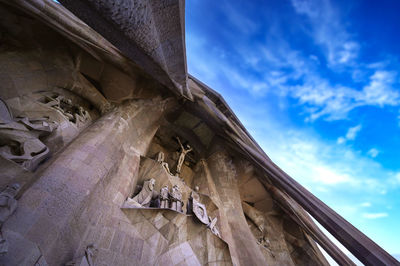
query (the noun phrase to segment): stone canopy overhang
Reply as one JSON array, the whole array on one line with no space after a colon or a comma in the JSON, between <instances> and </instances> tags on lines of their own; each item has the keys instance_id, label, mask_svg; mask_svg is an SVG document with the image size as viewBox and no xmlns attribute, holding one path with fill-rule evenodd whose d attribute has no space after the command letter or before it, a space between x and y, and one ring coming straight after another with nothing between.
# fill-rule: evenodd
<instances>
[{"instance_id":1,"label":"stone canopy overhang","mask_svg":"<svg viewBox=\"0 0 400 266\"><path fill-rule=\"evenodd\" d=\"M15 7L29 15L35 17L80 47L101 62L106 62L126 74L128 82L139 82L144 79L154 82L154 87L176 96L182 103L183 108L199 117L233 149L255 164L262 174L259 181L272 192L275 198L290 215L303 224L305 230L340 264L353 264L350 260L321 232L308 215L312 216L361 261L368 265L393 265L397 263L390 255L279 168L266 154L251 136L225 101L222 96L192 76L188 75L186 64L184 17L184 0L162 1L131 0L111 1L89 0L76 1L72 0L60 0L61 5L50 0L10 1L0 0L5 4ZM108 101L117 103L130 98L133 93L129 91L121 91L120 98L105 97Z\"/></svg>"}]
</instances>

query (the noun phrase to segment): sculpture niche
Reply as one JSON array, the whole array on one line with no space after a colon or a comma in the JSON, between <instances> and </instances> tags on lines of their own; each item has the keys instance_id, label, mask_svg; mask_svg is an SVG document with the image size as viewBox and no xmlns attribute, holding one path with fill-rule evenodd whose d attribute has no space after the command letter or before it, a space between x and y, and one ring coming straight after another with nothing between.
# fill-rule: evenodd
<instances>
[{"instance_id":1,"label":"sculpture niche","mask_svg":"<svg viewBox=\"0 0 400 266\"><path fill-rule=\"evenodd\" d=\"M189 212L191 212L196 216L198 220L207 226L212 232L214 234L219 237L221 237L218 229L216 225L217 221L217 217L216 216L213 220L207 213L206 206L200 202L200 197L198 193L199 188L196 186L194 191L191 193L188 206L191 208Z\"/></svg>"},{"instance_id":2,"label":"sculpture niche","mask_svg":"<svg viewBox=\"0 0 400 266\"><path fill-rule=\"evenodd\" d=\"M168 184L162 187L159 194L154 190L155 182L154 178L149 180L145 181L143 186L141 190L137 195L132 198L128 198L124 204L123 208L157 208L170 209L182 213L183 202L182 201L182 194L179 187L177 185L173 185L172 192L169 192Z\"/></svg>"},{"instance_id":3,"label":"sculpture niche","mask_svg":"<svg viewBox=\"0 0 400 266\"><path fill-rule=\"evenodd\" d=\"M15 198L20 189L20 185L18 184L14 184L10 186L7 186L0 194L0 254L4 254L8 252L8 244L6 240L3 235L2 228L2 227L4 223L15 211L17 207L17 201Z\"/></svg>"},{"instance_id":4,"label":"sculpture niche","mask_svg":"<svg viewBox=\"0 0 400 266\"><path fill-rule=\"evenodd\" d=\"M39 138L50 134L59 126L54 122L47 122L48 118L43 118L31 119L24 117L13 118L10 110L4 101L0 99L0 155L4 158L12 161L20 165L26 169L32 171L36 169L40 162L46 159L50 152L48 148Z\"/></svg>"},{"instance_id":5,"label":"sculpture niche","mask_svg":"<svg viewBox=\"0 0 400 266\"><path fill-rule=\"evenodd\" d=\"M158 196L156 191L154 191L155 181L156 180L152 178L152 179L145 181L141 190L137 195L132 198L128 198L124 205L127 207L140 207L138 208L146 207L150 207L151 203L152 200L157 199Z\"/></svg>"}]
</instances>

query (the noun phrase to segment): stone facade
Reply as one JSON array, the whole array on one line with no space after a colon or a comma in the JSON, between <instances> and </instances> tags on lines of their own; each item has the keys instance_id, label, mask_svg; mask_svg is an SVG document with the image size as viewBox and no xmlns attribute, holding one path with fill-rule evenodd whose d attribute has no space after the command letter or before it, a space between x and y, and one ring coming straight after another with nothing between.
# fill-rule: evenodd
<instances>
[{"instance_id":1,"label":"stone facade","mask_svg":"<svg viewBox=\"0 0 400 266\"><path fill-rule=\"evenodd\" d=\"M305 265L329 265L316 243L326 250L340 265L354 264L313 224L309 212L365 264L396 264L396 261L274 165L251 137L219 94L187 74L184 35L184 1L136 1L59 0L64 6L50 0L0 0L0 7L0 171L0 265Z\"/></svg>"}]
</instances>

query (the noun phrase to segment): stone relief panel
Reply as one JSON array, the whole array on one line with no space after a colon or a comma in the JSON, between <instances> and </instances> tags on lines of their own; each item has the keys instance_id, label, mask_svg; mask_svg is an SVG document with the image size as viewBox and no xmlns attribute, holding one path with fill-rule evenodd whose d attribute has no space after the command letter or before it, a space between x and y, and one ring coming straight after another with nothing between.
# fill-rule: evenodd
<instances>
[{"instance_id":1,"label":"stone relief panel","mask_svg":"<svg viewBox=\"0 0 400 266\"><path fill-rule=\"evenodd\" d=\"M221 238L218 226L218 220L219 212L216 206L208 196L200 194L198 186L191 187L197 180L193 180L188 184L180 175L183 168L187 153L195 152L186 141L183 145L182 139L177 136L169 138L171 146L165 145L165 137L164 141L165 146L161 146L162 142L156 137L156 143L153 143L153 147L159 148L159 152L153 151L153 158L143 157L142 156L137 180L138 184L133 195L126 200L122 207L124 209L155 209L159 210L166 209L174 211L178 213L185 214L193 217L194 221L201 226L209 229L211 233ZM175 163L167 158L166 154L176 154L178 155L170 159L175 159ZM167 160L175 166L175 174L171 173L171 168ZM193 176L201 167L197 166L192 168ZM171 147L177 147L173 145L178 143L178 148L174 151ZM191 165L189 163L186 167Z\"/></svg>"},{"instance_id":2,"label":"stone relief panel","mask_svg":"<svg viewBox=\"0 0 400 266\"><path fill-rule=\"evenodd\" d=\"M49 148L39 139L50 135L59 125L53 121L49 121L47 117L30 118L21 116L15 117L14 118L6 102L0 99L1 112L0 123L0 156L17 164L27 170L34 171L42 161L48 157L49 153Z\"/></svg>"},{"instance_id":3,"label":"stone relief panel","mask_svg":"<svg viewBox=\"0 0 400 266\"><path fill-rule=\"evenodd\" d=\"M22 186L33 179L37 168L55 153L73 140L76 136L102 113L110 109L110 104L96 87L82 73L91 70L101 73L101 68L91 64L91 68L87 66L88 57L95 61L93 57L62 36L57 33L41 22L19 12L15 12L4 5L0 5L0 15L3 19L0 23L1 34L0 39L0 100L0 189L11 183L18 182ZM85 70L81 69L84 64Z\"/></svg>"},{"instance_id":4,"label":"stone relief panel","mask_svg":"<svg viewBox=\"0 0 400 266\"><path fill-rule=\"evenodd\" d=\"M33 172L48 158L74 139L81 131L99 117L98 111L85 100L71 92L60 88L54 88L53 91L27 94L19 97L10 98L6 100L0 99L1 112L0 123L0 167L5 170L0 173L0 188L9 183L18 182L22 184L29 180L30 176L29 172Z\"/></svg>"}]
</instances>

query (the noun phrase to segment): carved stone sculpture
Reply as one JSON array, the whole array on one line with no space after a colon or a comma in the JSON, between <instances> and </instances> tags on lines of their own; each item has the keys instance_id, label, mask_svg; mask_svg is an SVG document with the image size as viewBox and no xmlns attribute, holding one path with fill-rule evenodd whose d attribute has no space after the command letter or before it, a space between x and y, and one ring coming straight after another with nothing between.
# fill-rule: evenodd
<instances>
[{"instance_id":1,"label":"carved stone sculpture","mask_svg":"<svg viewBox=\"0 0 400 266\"><path fill-rule=\"evenodd\" d=\"M89 120L91 119L90 115L83 107L79 106L73 104L71 99L67 99L63 96L62 95L59 95L55 96L46 96L44 100L45 101L45 105L48 106L57 110L65 117L71 122L75 124L79 122L84 123Z\"/></svg>"},{"instance_id":2,"label":"carved stone sculpture","mask_svg":"<svg viewBox=\"0 0 400 266\"><path fill-rule=\"evenodd\" d=\"M163 161L164 163L164 159L165 157L164 152L160 151L157 155L157 162L161 164Z\"/></svg>"},{"instance_id":3,"label":"carved stone sculpture","mask_svg":"<svg viewBox=\"0 0 400 266\"><path fill-rule=\"evenodd\" d=\"M91 120L91 116L90 116L89 112L86 111L83 107L79 106L76 113L74 114L75 118L75 120L81 122L81 123L85 123L86 121Z\"/></svg>"},{"instance_id":4,"label":"carved stone sculpture","mask_svg":"<svg viewBox=\"0 0 400 266\"><path fill-rule=\"evenodd\" d=\"M17 207L17 201L15 198L17 194L20 189L20 185L18 184L14 184L10 186L7 186L0 194L0 254L3 254L8 252L8 244L5 238L4 237L1 229L5 221L13 214Z\"/></svg>"},{"instance_id":5,"label":"carved stone sculpture","mask_svg":"<svg viewBox=\"0 0 400 266\"><path fill-rule=\"evenodd\" d=\"M192 207L192 211L199 220L203 223L207 225L209 224L209 221L206 208L204 204L200 203L200 198L198 193L194 191L192 191L190 198Z\"/></svg>"},{"instance_id":6,"label":"carved stone sculpture","mask_svg":"<svg viewBox=\"0 0 400 266\"><path fill-rule=\"evenodd\" d=\"M182 203L182 194L179 187L176 185L174 185L170 194L171 205L171 209L180 212L182 212L182 208L183 204Z\"/></svg>"},{"instance_id":7,"label":"carved stone sculpture","mask_svg":"<svg viewBox=\"0 0 400 266\"><path fill-rule=\"evenodd\" d=\"M45 99L46 105L53 108L57 110L62 114L70 121L74 123L76 122L75 118L73 114L73 107L72 102L70 99L66 99L61 95L50 97L52 96L46 96Z\"/></svg>"},{"instance_id":8,"label":"carved stone sculpture","mask_svg":"<svg viewBox=\"0 0 400 266\"><path fill-rule=\"evenodd\" d=\"M160 208L169 208L169 189L167 185L166 185L162 187L160 191Z\"/></svg>"},{"instance_id":9,"label":"carved stone sculpture","mask_svg":"<svg viewBox=\"0 0 400 266\"><path fill-rule=\"evenodd\" d=\"M176 173L179 174L180 174L181 169L184 161L185 159L186 154L192 151L192 148L188 145L186 145L186 150L185 148L182 144L179 138L180 137L176 137L177 140L179 144L181 149L181 153L180 153L176 169Z\"/></svg>"},{"instance_id":10,"label":"carved stone sculpture","mask_svg":"<svg viewBox=\"0 0 400 266\"><path fill-rule=\"evenodd\" d=\"M209 217L209 224L207 226L212 232L214 234L219 237L221 237L220 234L220 233L216 225L218 219L217 218L216 216L213 220L209 215L208 219Z\"/></svg>"},{"instance_id":11,"label":"carved stone sculpture","mask_svg":"<svg viewBox=\"0 0 400 266\"><path fill-rule=\"evenodd\" d=\"M135 197L127 199L127 205L131 205L139 207L150 207L150 204L152 199L155 195L154 191L153 191L155 184L155 179L152 178L152 179L145 181L143 186L141 190Z\"/></svg>"},{"instance_id":12,"label":"carved stone sculpture","mask_svg":"<svg viewBox=\"0 0 400 266\"><path fill-rule=\"evenodd\" d=\"M0 99L1 112L0 123L0 156L19 164L28 170L33 170L37 167L39 163L46 159L49 153L49 149L45 144L41 142L39 138L47 135L54 131L58 124L51 122L46 122L47 118L33 119L29 119L25 117L14 119L6 104Z\"/></svg>"},{"instance_id":13,"label":"carved stone sculpture","mask_svg":"<svg viewBox=\"0 0 400 266\"><path fill-rule=\"evenodd\" d=\"M157 156L157 163L158 161L169 175L173 176L173 175L170 171L168 164L164 160L165 157L163 152L161 151L160 151Z\"/></svg>"},{"instance_id":14,"label":"carved stone sculpture","mask_svg":"<svg viewBox=\"0 0 400 266\"><path fill-rule=\"evenodd\" d=\"M212 233L219 237L221 237L218 229L216 225L218 219L216 216L213 220L207 213L206 206L200 202L200 197L197 191L200 189L196 186L194 191L192 191L189 201L190 205L191 211L199 220L199 221L208 226L207 227L212 231Z\"/></svg>"},{"instance_id":15,"label":"carved stone sculpture","mask_svg":"<svg viewBox=\"0 0 400 266\"><path fill-rule=\"evenodd\" d=\"M86 247L85 251L85 255L81 258L79 258L70 262L65 265L67 266L93 266L95 265L93 261L95 256L96 251L97 253L97 249L94 245L90 245Z\"/></svg>"}]
</instances>

